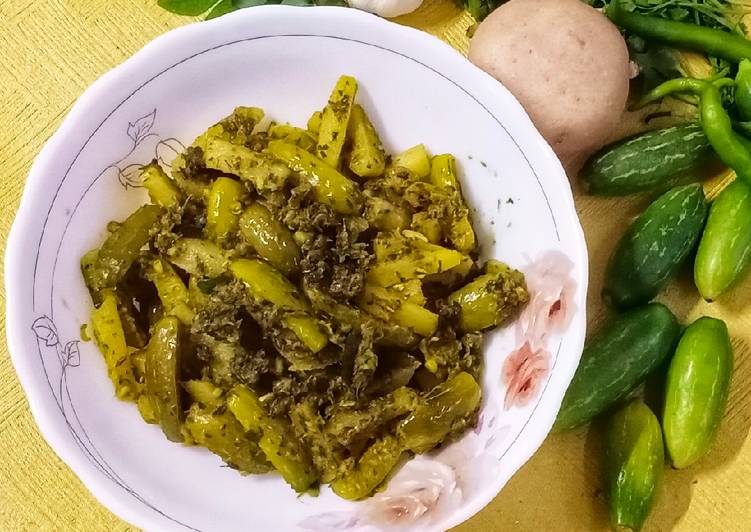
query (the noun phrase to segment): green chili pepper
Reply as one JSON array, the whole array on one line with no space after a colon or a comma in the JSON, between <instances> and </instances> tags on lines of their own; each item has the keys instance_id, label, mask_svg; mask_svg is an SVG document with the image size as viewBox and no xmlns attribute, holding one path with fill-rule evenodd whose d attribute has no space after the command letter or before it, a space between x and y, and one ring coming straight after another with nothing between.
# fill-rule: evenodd
<instances>
[{"instance_id":1,"label":"green chili pepper","mask_svg":"<svg viewBox=\"0 0 751 532\"><path fill-rule=\"evenodd\" d=\"M699 105L702 125L704 131L710 143L722 162L735 171L739 177L751 185L751 155L750 142L734 132L731 119L722 104L722 98L719 87L735 83L730 78L723 78L714 82L703 80L687 78L678 78L666 82L652 90L641 101L638 106L640 107L658 100L673 93L690 93L700 97Z\"/></svg>"},{"instance_id":2,"label":"green chili pepper","mask_svg":"<svg viewBox=\"0 0 751 532\"><path fill-rule=\"evenodd\" d=\"M751 120L751 59L744 59L739 63L738 70L735 80L736 81L735 98L736 107L743 120Z\"/></svg>"},{"instance_id":3,"label":"green chili pepper","mask_svg":"<svg viewBox=\"0 0 751 532\"><path fill-rule=\"evenodd\" d=\"M624 6L625 0L612 0L605 10L605 14L618 26L641 37L662 42L678 48L686 48L699 51L737 63L746 58L751 59L751 41L741 36L721 30L704 27L689 23L668 20L658 17L644 15L629 11Z\"/></svg>"}]
</instances>

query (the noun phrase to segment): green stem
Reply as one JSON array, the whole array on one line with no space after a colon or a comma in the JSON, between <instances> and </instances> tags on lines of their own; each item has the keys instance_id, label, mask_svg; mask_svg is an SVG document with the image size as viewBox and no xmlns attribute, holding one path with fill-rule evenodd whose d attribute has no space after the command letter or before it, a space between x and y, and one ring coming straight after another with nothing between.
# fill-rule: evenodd
<instances>
[{"instance_id":1,"label":"green stem","mask_svg":"<svg viewBox=\"0 0 751 532\"><path fill-rule=\"evenodd\" d=\"M674 93L689 93L700 97L700 112L702 127L710 143L722 162L735 171L747 184L751 185L751 142L737 134L733 129L732 120L723 106L720 88L734 82L727 77L713 82L698 79L684 78L678 78L666 82L652 90L638 103L642 107Z\"/></svg>"},{"instance_id":2,"label":"green stem","mask_svg":"<svg viewBox=\"0 0 751 532\"><path fill-rule=\"evenodd\" d=\"M689 23L668 20L657 17L644 15L628 11L622 6L623 0L612 0L605 10L605 14L617 25L644 38L655 40L680 48L686 48L703 52L716 57L720 57L736 63L745 58L751 58L751 41L741 36L717 29L708 28Z\"/></svg>"}]
</instances>

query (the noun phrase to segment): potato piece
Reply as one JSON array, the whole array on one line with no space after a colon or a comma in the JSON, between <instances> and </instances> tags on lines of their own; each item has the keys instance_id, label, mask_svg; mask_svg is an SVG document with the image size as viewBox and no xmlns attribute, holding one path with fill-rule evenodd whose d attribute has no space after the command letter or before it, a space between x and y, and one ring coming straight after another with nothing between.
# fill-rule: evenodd
<instances>
[{"instance_id":1,"label":"potato piece","mask_svg":"<svg viewBox=\"0 0 751 532\"><path fill-rule=\"evenodd\" d=\"M125 335L118 311L117 295L108 290L104 295L102 304L92 314L91 318L94 337L96 343L104 357L108 370L108 374L115 387L116 396L120 399L127 400L134 400L137 394L137 386L130 355L131 351L126 344Z\"/></svg>"},{"instance_id":2,"label":"potato piece","mask_svg":"<svg viewBox=\"0 0 751 532\"><path fill-rule=\"evenodd\" d=\"M382 238L380 242L376 241L375 246L377 261L367 274L367 281L384 287L388 287L414 279L421 279L428 275L441 273L457 266L463 261L464 257L460 252L430 243L419 238L401 238L397 237L391 237L391 241ZM385 251L383 247L388 247L392 251Z\"/></svg>"},{"instance_id":3,"label":"potato piece","mask_svg":"<svg viewBox=\"0 0 751 532\"><path fill-rule=\"evenodd\" d=\"M410 214L404 207L394 204L388 200L370 193L365 193L365 210L364 215L368 222L379 230L388 231L404 229L409 228L410 218Z\"/></svg>"},{"instance_id":4,"label":"potato piece","mask_svg":"<svg viewBox=\"0 0 751 532\"><path fill-rule=\"evenodd\" d=\"M435 333L438 325L438 315L424 308L420 303L416 303L414 298L410 301L408 293L390 288L385 288L372 284L366 284L358 303L361 308L373 316L384 321L391 322L412 330L422 336L429 337Z\"/></svg>"},{"instance_id":5,"label":"potato piece","mask_svg":"<svg viewBox=\"0 0 751 532\"><path fill-rule=\"evenodd\" d=\"M628 95L630 72L627 46L617 27L598 11L578 0L511 0L494 11L480 24L470 45L469 58L473 63L500 81L522 104L539 130L571 172L587 157L606 143L624 112Z\"/></svg>"},{"instance_id":6,"label":"potato piece","mask_svg":"<svg viewBox=\"0 0 751 532\"><path fill-rule=\"evenodd\" d=\"M349 76L341 76L337 82L332 92L327 105L323 111L319 131L317 147L317 156L332 168L338 168L342 149L346 138L351 112L357 90L357 83L355 79Z\"/></svg>"},{"instance_id":7,"label":"potato piece","mask_svg":"<svg viewBox=\"0 0 751 532\"><path fill-rule=\"evenodd\" d=\"M228 261L225 252L217 245L206 240L191 238L181 238L175 242L167 252L167 259L173 264L192 275L212 277L216 277L227 271Z\"/></svg>"},{"instance_id":8,"label":"potato piece","mask_svg":"<svg viewBox=\"0 0 751 532\"><path fill-rule=\"evenodd\" d=\"M430 157L427 150L423 144L419 144L395 156L392 161L392 167L396 168L399 167L408 169L417 179L423 179L430 175L431 169Z\"/></svg>"},{"instance_id":9,"label":"potato piece","mask_svg":"<svg viewBox=\"0 0 751 532\"><path fill-rule=\"evenodd\" d=\"M364 178L381 176L385 170L386 162L385 154L379 137L363 108L359 105L355 105L352 110L349 127L349 134L352 144L352 151L349 163L350 169L357 175Z\"/></svg>"}]
</instances>

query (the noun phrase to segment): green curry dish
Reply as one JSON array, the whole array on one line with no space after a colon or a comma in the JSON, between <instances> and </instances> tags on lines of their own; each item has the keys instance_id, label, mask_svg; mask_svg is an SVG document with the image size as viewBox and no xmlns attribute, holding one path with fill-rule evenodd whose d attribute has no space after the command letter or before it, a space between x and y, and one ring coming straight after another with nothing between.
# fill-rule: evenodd
<instances>
[{"instance_id":1,"label":"green curry dish","mask_svg":"<svg viewBox=\"0 0 751 532\"><path fill-rule=\"evenodd\" d=\"M324 483L344 499L363 499L382 487L405 457L429 451L460 436L476 422L481 396L483 333L512 318L529 299L523 274L500 262L478 263L476 237L452 154L431 155L422 144L394 156L387 154L364 108L356 103L356 80L343 76L327 104L303 127L274 123L262 126L263 110L242 106L210 127L165 169L155 160L141 168L150 200L121 222L108 224L109 233L100 246L81 257L82 275L95 307L91 316L93 336L103 356L118 399L134 402L145 422L158 425L170 441L204 447L242 474L278 473L297 493L314 494Z\"/></svg>"}]
</instances>

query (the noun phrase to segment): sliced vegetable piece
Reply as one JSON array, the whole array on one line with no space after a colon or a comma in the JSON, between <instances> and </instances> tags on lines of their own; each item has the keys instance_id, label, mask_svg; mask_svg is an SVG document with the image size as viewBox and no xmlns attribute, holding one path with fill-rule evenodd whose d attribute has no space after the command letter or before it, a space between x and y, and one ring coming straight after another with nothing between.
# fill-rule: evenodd
<instances>
[{"instance_id":1,"label":"sliced vegetable piece","mask_svg":"<svg viewBox=\"0 0 751 532\"><path fill-rule=\"evenodd\" d=\"M169 261L183 270L198 277L218 277L227 271L229 263L226 254L223 249L208 240L192 238L181 238L175 242L166 254Z\"/></svg>"},{"instance_id":2,"label":"sliced vegetable piece","mask_svg":"<svg viewBox=\"0 0 751 532\"><path fill-rule=\"evenodd\" d=\"M417 179L423 179L429 176L431 172L431 167L430 156L423 144L419 144L395 156L392 161L391 166L405 168L411 172Z\"/></svg>"},{"instance_id":3,"label":"sliced vegetable piece","mask_svg":"<svg viewBox=\"0 0 751 532\"><path fill-rule=\"evenodd\" d=\"M173 207L180 204L183 199L182 193L179 189L166 174L159 164L156 161L141 168L141 176L144 186L148 192L152 202L166 208Z\"/></svg>"},{"instance_id":4,"label":"sliced vegetable piece","mask_svg":"<svg viewBox=\"0 0 751 532\"><path fill-rule=\"evenodd\" d=\"M233 387L228 398L228 407L245 429L250 432L261 432L262 436L259 442L259 446L273 466L292 487L299 493L306 491L317 479L312 461L299 442L293 438L288 426L280 420L270 417L254 392L241 385Z\"/></svg>"},{"instance_id":5,"label":"sliced vegetable piece","mask_svg":"<svg viewBox=\"0 0 751 532\"><path fill-rule=\"evenodd\" d=\"M361 195L357 184L340 173L333 167L317 157L294 145L277 140L269 143L268 152L275 157L286 164L289 168L298 174L301 179L310 184L313 189L316 200L321 203L328 205L341 214L355 214L360 210L362 203Z\"/></svg>"},{"instance_id":6,"label":"sliced vegetable piece","mask_svg":"<svg viewBox=\"0 0 751 532\"><path fill-rule=\"evenodd\" d=\"M367 283L358 301L361 308L375 317L385 321L390 321L404 327L412 329L419 335L428 337L434 334L438 326L438 315L432 312L400 295L398 291L389 289L376 285Z\"/></svg>"},{"instance_id":7,"label":"sliced vegetable piece","mask_svg":"<svg viewBox=\"0 0 751 532\"><path fill-rule=\"evenodd\" d=\"M151 262L149 270L147 275L150 281L156 286L157 292L164 308L165 314L175 316L186 325L190 325L193 319L195 313L190 306L190 299L188 290L182 280L169 263L165 259L158 258Z\"/></svg>"},{"instance_id":8,"label":"sliced vegetable piece","mask_svg":"<svg viewBox=\"0 0 751 532\"><path fill-rule=\"evenodd\" d=\"M421 279L428 275L444 272L460 264L464 256L459 252L418 239L407 239L400 242L405 246L395 252L385 254L383 260L378 257L378 251L376 251L377 261L367 274L368 281L386 287L414 279Z\"/></svg>"},{"instance_id":9,"label":"sliced vegetable piece","mask_svg":"<svg viewBox=\"0 0 751 532\"><path fill-rule=\"evenodd\" d=\"M287 276L297 270L300 258L300 251L290 231L274 217L268 209L258 202L254 202L244 211L240 219L240 228L243 236L259 255Z\"/></svg>"},{"instance_id":10,"label":"sliced vegetable piece","mask_svg":"<svg viewBox=\"0 0 751 532\"><path fill-rule=\"evenodd\" d=\"M245 283L253 297L269 302L282 309L293 311L306 311L309 307L294 285L283 276L280 272L264 261L259 259L238 259L231 263L230 268L235 277Z\"/></svg>"},{"instance_id":11,"label":"sliced vegetable piece","mask_svg":"<svg viewBox=\"0 0 751 532\"><path fill-rule=\"evenodd\" d=\"M379 176L384 173L386 165L386 157L379 136L361 105L355 104L352 109L349 126L349 134L352 144L352 152L350 156L349 167L356 175L366 178Z\"/></svg>"},{"instance_id":12,"label":"sliced vegetable piece","mask_svg":"<svg viewBox=\"0 0 751 532\"><path fill-rule=\"evenodd\" d=\"M311 153L315 152L317 144L317 136L314 136L307 130L288 125L275 124L269 127L268 132L270 138L284 141L290 144L293 144Z\"/></svg>"},{"instance_id":13,"label":"sliced vegetable piece","mask_svg":"<svg viewBox=\"0 0 751 532\"><path fill-rule=\"evenodd\" d=\"M280 190L284 186L291 174L290 169L285 165L280 163L268 154L255 152L244 146L239 146L225 140L215 138L209 142L205 153L205 161L208 168L235 175L252 184L254 188L260 192Z\"/></svg>"},{"instance_id":14,"label":"sliced vegetable piece","mask_svg":"<svg viewBox=\"0 0 751 532\"><path fill-rule=\"evenodd\" d=\"M419 404L419 398L417 392L411 388L403 386L388 394L374 399L364 409L343 409L335 410L326 425L325 430L343 445L348 446L357 440L370 438L385 424L401 416L407 415L416 409Z\"/></svg>"},{"instance_id":15,"label":"sliced vegetable piece","mask_svg":"<svg viewBox=\"0 0 751 532\"><path fill-rule=\"evenodd\" d=\"M478 277L449 296L449 302L458 304L461 308L460 327L466 332L474 332L498 325L529 299L523 274L498 261L490 260L486 267L488 273Z\"/></svg>"},{"instance_id":16,"label":"sliced vegetable piece","mask_svg":"<svg viewBox=\"0 0 751 532\"><path fill-rule=\"evenodd\" d=\"M90 282L89 289L93 294L107 288L114 288L125 276L127 272L138 257L140 251L148 242L151 236L151 231L157 224L159 217L165 212L161 207L154 205L143 205L112 231L97 253L94 266L89 265L85 276Z\"/></svg>"},{"instance_id":17,"label":"sliced vegetable piece","mask_svg":"<svg viewBox=\"0 0 751 532\"><path fill-rule=\"evenodd\" d=\"M348 500L358 500L368 496L383 482L398 463L403 453L403 450L399 441L395 436L386 435L368 448L359 460L355 468L343 477L331 483L332 490L341 497Z\"/></svg>"},{"instance_id":18,"label":"sliced vegetable piece","mask_svg":"<svg viewBox=\"0 0 751 532\"><path fill-rule=\"evenodd\" d=\"M183 331L181 322L173 316L168 316L157 322L153 328L151 338L145 350L146 380L146 389L153 403L155 413L163 432L169 440L177 442L182 441L181 427L183 414L180 381L180 364L182 357L183 341Z\"/></svg>"},{"instance_id":19,"label":"sliced vegetable piece","mask_svg":"<svg viewBox=\"0 0 751 532\"><path fill-rule=\"evenodd\" d=\"M424 402L410 415L398 424L397 433L405 448L417 453L427 452L443 441L450 434L462 430L471 423L473 417L479 406L481 398L481 389L473 377L465 372L460 372L449 380L436 386L425 398Z\"/></svg>"},{"instance_id":20,"label":"sliced vegetable piece","mask_svg":"<svg viewBox=\"0 0 751 532\"><path fill-rule=\"evenodd\" d=\"M237 229L241 208L241 198L243 194L243 187L238 181L225 177L219 177L214 182L208 192L206 203L206 225L204 230L207 238L222 245Z\"/></svg>"},{"instance_id":21,"label":"sliced vegetable piece","mask_svg":"<svg viewBox=\"0 0 751 532\"><path fill-rule=\"evenodd\" d=\"M349 76L341 76L337 82L331 94L327 105L322 113L317 146L317 156L332 168L338 168L342 149L346 138L351 113L357 90L357 83L355 79Z\"/></svg>"},{"instance_id":22,"label":"sliced vegetable piece","mask_svg":"<svg viewBox=\"0 0 751 532\"><path fill-rule=\"evenodd\" d=\"M443 154L432 157L431 164L430 181L433 185L442 189L453 190L459 190L459 186L456 169L456 161L454 156L450 154Z\"/></svg>"},{"instance_id":23,"label":"sliced vegetable piece","mask_svg":"<svg viewBox=\"0 0 751 532\"><path fill-rule=\"evenodd\" d=\"M311 316L305 315L289 315L284 318L284 323L311 352L317 353L323 349L328 343L328 338L316 319Z\"/></svg>"},{"instance_id":24,"label":"sliced vegetable piece","mask_svg":"<svg viewBox=\"0 0 751 532\"><path fill-rule=\"evenodd\" d=\"M135 400L138 388L130 356L131 351L127 346L124 332L118 311L118 304L117 297L111 290L104 293L101 305L93 311L91 318L94 337L97 345L104 356L108 370L108 374L115 388L116 396L122 400Z\"/></svg>"},{"instance_id":25,"label":"sliced vegetable piece","mask_svg":"<svg viewBox=\"0 0 751 532\"><path fill-rule=\"evenodd\" d=\"M243 473L252 474L268 473L272 468L265 455L260 449L258 443L249 437L238 422L230 413L209 413L194 404L190 409L185 422L185 429L190 438L197 444L205 447L218 456L229 465Z\"/></svg>"}]
</instances>

